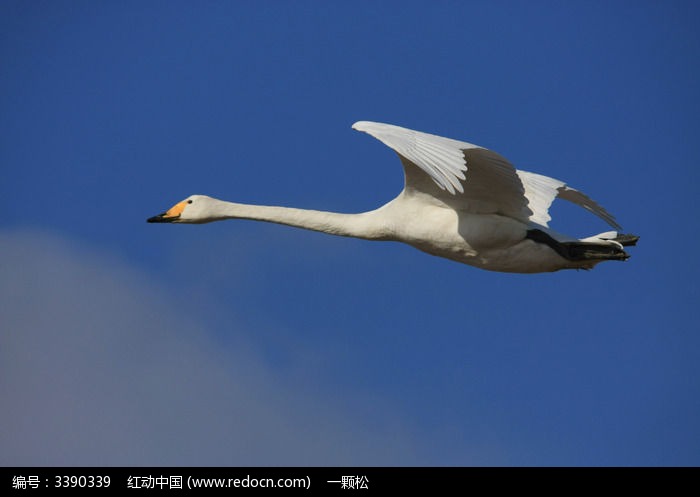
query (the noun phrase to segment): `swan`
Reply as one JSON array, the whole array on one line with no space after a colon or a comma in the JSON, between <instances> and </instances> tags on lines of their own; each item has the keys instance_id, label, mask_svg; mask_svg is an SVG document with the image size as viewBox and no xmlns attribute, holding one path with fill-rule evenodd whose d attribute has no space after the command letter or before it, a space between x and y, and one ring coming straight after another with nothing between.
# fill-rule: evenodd
<instances>
[{"instance_id":1,"label":"swan","mask_svg":"<svg viewBox=\"0 0 700 497\"><path fill-rule=\"evenodd\" d=\"M349 214L283 207L242 204L224 201L202 195L192 195L163 213L146 219L150 223L204 223L229 219L247 219L276 223L343 236L365 239L403 242L430 254L491 271L522 273L552 272L564 269L590 269L602 261L613 260L623 261L629 258L623 247L635 245L639 237L617 233L621 228L612 215L585 194L556 179L516 169L502 155L473 144L383 123L360 121L351 126L356 130L367 133L394 150L398 155L404 170L405 186L397 197L375 210L357 214ZM615 230L580 239L561 234L547 227L551 217L547 211L556 197L578 204L607 222Z\"/></svg>"}]
</instances>

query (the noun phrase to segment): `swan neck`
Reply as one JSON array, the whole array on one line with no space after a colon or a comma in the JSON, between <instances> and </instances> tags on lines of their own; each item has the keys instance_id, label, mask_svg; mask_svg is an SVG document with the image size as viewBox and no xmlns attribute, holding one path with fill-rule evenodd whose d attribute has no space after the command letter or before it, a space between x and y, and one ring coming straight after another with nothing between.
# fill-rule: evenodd
<instances>
[{"instance_id":1,"label":"swan neck","mask_svg":"<svg viewBox=\"0 0 700 497\"><path fill-rule=\"evenodd\" d=\"M274 206L255 205L218 201L215 209L214 220L231 219L245 219L275 223L342 236L370 239L385 239L384 231L373 211L357 214L348 214L314 210Z\"/></svg>"}]
</instances>

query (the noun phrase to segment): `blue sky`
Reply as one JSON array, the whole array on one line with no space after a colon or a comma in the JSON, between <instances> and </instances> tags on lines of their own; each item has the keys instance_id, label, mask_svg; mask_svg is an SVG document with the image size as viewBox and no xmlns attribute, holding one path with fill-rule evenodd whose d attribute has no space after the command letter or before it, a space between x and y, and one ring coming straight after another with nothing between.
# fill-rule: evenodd
<instances>
[{"instance_id":1,"label":"blue sky","mask_svg":"<svg viewBox=\"0 0 700 497\"><path fill-rule=\"evenodd\" d=\"M700 336L698 322L697 194L700 121L698 6L693 2L317 2L5 2L0 5L0 208L0 298L0 464L237 465L700 465ZM497 150L520 168L562 179L596 199L642 240L627 263L604 263L592 271L529 275L496 274L429 256L405 245L340 238L244 220L198 226L148 225L144 220L191 194L201 193L232 201L353 212L370 210L393 198L402 188L401 165L389 148L349 127L357 120L383 121L467 141ZM599 220L573 207L555 205L553 228L586 237L607 229Z\"/></svg>"}]
</instances>

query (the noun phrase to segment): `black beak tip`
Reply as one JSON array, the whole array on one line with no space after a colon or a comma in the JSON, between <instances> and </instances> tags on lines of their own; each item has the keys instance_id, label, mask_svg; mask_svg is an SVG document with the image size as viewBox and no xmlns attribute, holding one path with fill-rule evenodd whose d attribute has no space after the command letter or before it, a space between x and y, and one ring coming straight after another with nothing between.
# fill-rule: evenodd
<instances>
[{"instance_id":1,"label":"black beak tip","mask_svg":"<svg viewBox=\"0 0 700 497\"><path fill-rule=\"evenodd\" d=\"M148 218L147 221L149 223L161 223L165 222L164 215L164 213Z\"/></svg>"}]
</instances>

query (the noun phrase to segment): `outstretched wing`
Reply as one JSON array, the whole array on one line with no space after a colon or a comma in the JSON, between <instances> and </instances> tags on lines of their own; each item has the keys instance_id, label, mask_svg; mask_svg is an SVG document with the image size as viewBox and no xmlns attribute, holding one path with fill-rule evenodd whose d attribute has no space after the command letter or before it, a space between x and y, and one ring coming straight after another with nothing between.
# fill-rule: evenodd
<instances>
[{"instance_id":1,"label":"outstretched wing","mask_svg":"<svg viewBox=\"0 0 700 497\"><path fill-rule=\"evenodd\" d=\"M534 173L518 170L517 172L525 188L525 195L528 199L530 208L533 213L530 217L530 221L546 227L551 219L548 211L553 201L558 197L580 206L601 218L611 226L618 230L622 229L611 214L596 202L585 194L575 189L570 187L560 180Z\"/></svg>"},{"instance_id":2,"label":"outstretched wing","mask_svg":"<svg viewBox=\"0 0 700 497\"><path fill-rule=\"evenodd\" d=\"M579 205L602 218L614 227L619 228L613 217L589 197L558 180L537 174L516 170L508 160L495 152L473 144L408 129L393 125L366 121L359 121L352 126L356 130L366 132L397 152L404 167L406 190L430 195L456 209L481 214L495 213L507 216L526 222L533 222L546 226L550 218L547 210L557 196Z\"/></svg>"},{"instance_id":3,"label":"outstretched wing","mask_svg":"<svg viewBox=\"0 0 700 497\"><path fill-rule=\"evenodd\" d=\"M514 168L505 158L496 153L473 144L407 129L398 126L362 121L354 124L353 129L366 132L397 152L404 166L406 189L421 192L435 197L456 209L477 213L499 213L526 221L531 213L528 208L523 185Z\"/></svg>"}]
</instances>

